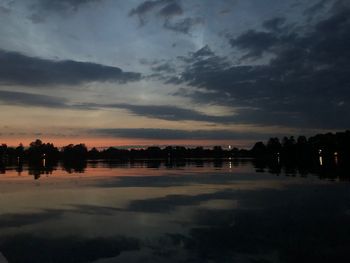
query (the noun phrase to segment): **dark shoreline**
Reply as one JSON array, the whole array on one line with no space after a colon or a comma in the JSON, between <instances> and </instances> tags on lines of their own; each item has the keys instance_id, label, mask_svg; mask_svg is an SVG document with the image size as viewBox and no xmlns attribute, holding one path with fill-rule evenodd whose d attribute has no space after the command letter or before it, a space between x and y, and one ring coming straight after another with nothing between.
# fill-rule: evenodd
<instances>
[{"instance_id":1,"label":"dark shoreline","mask_svg":"<svg viewBox=\"0 0 350 263\"><path fill-rule=\"evenodd\" d=\"M30 143L29 147L24 147L22 144L15 148L9 147L5 144L0 145L0 163L19 163L24 161L39 164L45 160L45 163L56 163L60 161L67 163L77 163L89 160L116 160L122 161L145 160L162 160L169 161L193 159L199 159L216 160L249 158L261 162L286 165L312 166L319 165L347 165L350 160L350 131L334 133L319 134L309 138L300 135L296 140L293 136L289 137L284 137L280 142L280 138L270 138L266 143L259 141L249 150L245 149L231 148L225 149L220 146L215 146L209 149L199 146L195 148L186 148L182 146L169 146L162 148L154 146L143 149L122 149L111 147L103 150L99 150L95 148L89 149L83 144L79 144L75 145L71 144L60 149L51 143L45 143L38 139Z\"/></svg>"}]
</instances>

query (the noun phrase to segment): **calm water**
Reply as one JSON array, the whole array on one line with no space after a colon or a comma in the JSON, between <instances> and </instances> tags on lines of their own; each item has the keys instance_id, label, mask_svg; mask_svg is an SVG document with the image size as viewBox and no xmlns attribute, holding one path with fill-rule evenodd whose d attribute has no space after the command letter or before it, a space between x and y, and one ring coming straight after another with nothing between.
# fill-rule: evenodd
<instances>
[{"instance_id":1,"label":"calm water","mask_svg":"<svg viewBox=\"0 0 350 263\"><path fill-rule=\"evenodd\" d=\"M65 165L33 167L26 165L7 166L0 169L0 262L185 262L350 262L350 183L335 176L330 169L321 174L306 173L294 170L276 170L261 167L257 168L250 162L212 162L164 163L154 162L119 163L91 162L73 167Z\"/></svg>"}]
</instances>

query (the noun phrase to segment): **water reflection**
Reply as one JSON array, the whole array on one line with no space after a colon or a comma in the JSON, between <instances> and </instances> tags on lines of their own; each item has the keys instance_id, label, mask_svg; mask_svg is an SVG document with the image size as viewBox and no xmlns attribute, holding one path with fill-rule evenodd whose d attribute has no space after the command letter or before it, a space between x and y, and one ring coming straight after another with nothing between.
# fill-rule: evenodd
<instances>
[{"instance_id":1,"label":"water reflection","mask_svg":"<svg viewBox=\"0 0 350 263\"><path fill-rule=\"evenodd\" d=\"M323 166L323 157L321 156L319 156L319 162L320 166Z\"/></svg>"},{"instance_id":2,"label":"water reflection","mask_svg":"<svg viewBox=\"0 0 350 263\"><path fill-rule=\"evenodd\" d=\"M325 162L324 165L268 162L260 160L232 160L209 161L199 160L177 162L171 161L93 162L62 162L20 163L3 165L0 188L0 252L10 262L185 262L349 262L350 234L350 194L348 182L319 180L325 178L347 180L347 168ZM40 184L32 183L33 176L37 179Z\"/></svg>"},{"instance_id":3,"label":"water reflection","mask_svg":"<svg viewBox=\"0 0 350 263\"><path fill-rule=\"evenodd\" d=\"M335 165L339 165L339 161L338 154L336 151L334 154L334 159Z\"/></svg>"},{"instance_id":4,"label":"water reflection","mask_svg":"<svg viewBox=\"0 0 350 263\"><path fill-rule=\"evenodd\" d=\"M74 161L68 160L61 162L43 159L39 162L33 162L25 163L19 160L16 164L10 163L0 163L0 174L11 176L32 176L36 180L43 176L56 176L82 174L86 176L95 175L97 170L105 175L117 175L121 171L127 171L124 169L143 169L140 173L151 173L157 174L156 170L161 170L165 169L172 170L180 170L208 172L215 170L220 170L224 172L239 172L248 167L254 167L256 173L268 173L276 175L297 176L305 177L308 175L318 176L321 178L338 179L345 180L350 179L349 166L343 163L339 163L337 155L334 155L334 160L325 162L324 158L319 156L319 163L305 163L287 162L282 164L278 160L274 161L269 161L257 159L218 159L209 161L200 159L194 160L169 160L165 161L159 160L147 160L121 161L109 161L97 160L89 161L82 159Z\"/></svg>"}]
</instances>

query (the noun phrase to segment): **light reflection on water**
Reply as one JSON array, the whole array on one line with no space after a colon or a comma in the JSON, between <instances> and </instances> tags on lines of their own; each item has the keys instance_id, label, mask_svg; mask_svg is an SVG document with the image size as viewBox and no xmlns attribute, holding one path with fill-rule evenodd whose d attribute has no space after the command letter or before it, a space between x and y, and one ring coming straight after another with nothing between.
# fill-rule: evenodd
<instances>
[{"instance_id":1,"label":"light reflection on water","mask_svg":"<svg viewBox=\"0 0 350 263\"><path fill-rule=\"evenodd\" d=\"M211 162L197 161L173 163L156 161L117 163L95 161L71 166L45 164L38 168L27 164L8 166L2 170L0 177L0 252L11 262L243 262L326 262L347 261L349 257L347 251L350 246L350 194L348 182L319 180L319 175L305 177L302 169L273 167L247 161L230 160Z\"/></svg>"},{"instance_id":2,"label":"light reflection on water","mask_svg":"<svg viewBox=\"0 0 350 263\"><path fill-rule=\"evenodd\" d=\"M74 177L72 176L96 177L113 176L111 177L122 176L162 176L169 173L181 175L191 173L208 173L213 171L228 172L244 172L253 171L253 168L248 161L233 162L219 161L209 161L173 162L164 162L155 160L151 161L123 162L92 161L81 163L75 163L71 165L66 165L59 163L52 165L47 165L46 160L43 160L41 165L32 165L24 163L13 165L9 165L2 169L0 173L0 180L4 180L8 178L23 177L28 177L36 179L49 176L56 177L66 176Z\"/></svg>"}]
</instances>

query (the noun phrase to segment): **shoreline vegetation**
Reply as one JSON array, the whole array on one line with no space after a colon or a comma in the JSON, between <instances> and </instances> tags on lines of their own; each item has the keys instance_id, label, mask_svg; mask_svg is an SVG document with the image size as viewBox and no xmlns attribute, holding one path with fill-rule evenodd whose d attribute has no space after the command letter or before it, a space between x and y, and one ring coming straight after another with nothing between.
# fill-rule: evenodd
<instances>
[{"instance_id":1,"label":"shoreline vegetation","mask_svg":"<svg viewBox=\"0 0 350 263\"><path fill-rule=\"evenodd\" d=\"M26 149L22 144L17 147L8 147L4 144L0 145L0 174L5 174L9 166L20 174L26 170L38 180L42 174L51 174L60 167L68 173L84 173L89 164L102 161L108 166L113 167L127 163L132 167L140 166L150 168L177 168L192 165L200 167L206 162L213 162L214 167L220 168L224 167L226 161L233 167L245 162L252 162L257 172L266 172L277 175L283 174L291 176L306 176L310 174L315 174L322 178L346 180L350 180L350 131L336 133L319 134L308 138L302 136L296 137L284 137L281 141L277 138L271 138L266 142L256 142L250 150L234 148L226 150L219 146L208 149L202 147L190 148L179 146L170 146L162 148L152 146L144 149L121 149L110 147L100 151L95 148L88 149L84 144L68 145L60 149L51 143L44 143L40 140L33 141Z\"/></svg>"},{"instance_id":2,"label":"shoreline vegetation","mask_svg":"<svg viewBox=\"0 0 350 263\"><path fill-rule=\"evenodd\" d=\"M70 144L61 148L56 147L51 143L45 143L38 139L30 143L29 147L26 147L21 144L16 147L9 147L5 144L0 144L0 163L23 161L40 161L44 159L48 161L81 160L96 160L100 159L109 160L129 160L152 159L168 160L169 159L215 159L238 158L251 158L268 161L275 160L279 162L319 162L321 156L325 162L328 160L336 160L337 163L350 161L350 129L344 132L320 134L307 138L303 135L296 138L292 136L280 139L276 137L268 139L265 143L261 141L255 143L251 149L240 149L236 148L224 149L220 146L215 146L210 149L202 147L188 148L181 146L169 146L162 148L156 146L152 146L142 149L122 149L115 147L109 147L100 151L96 147L89 149L83 144Z\"/></svg>"}]
</instances>

